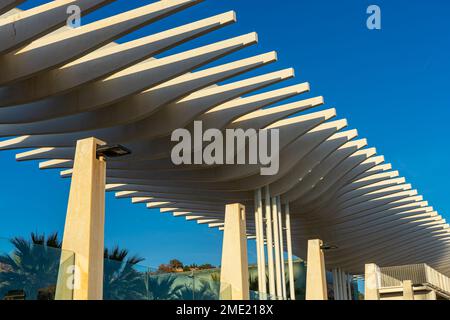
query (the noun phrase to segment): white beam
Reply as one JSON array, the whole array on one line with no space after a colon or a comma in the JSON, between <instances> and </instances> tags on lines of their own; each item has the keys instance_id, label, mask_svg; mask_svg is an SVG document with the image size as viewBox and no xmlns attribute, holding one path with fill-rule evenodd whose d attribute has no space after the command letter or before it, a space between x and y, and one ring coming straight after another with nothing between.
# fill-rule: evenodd
<instances>
[{"instance_id":1,"label":"white beam","mask_svg":"<svg viewBox=\"0 0 450 320\"><path fill-rule=\"evenodd\" d=\"M295 285L293 264L292 245L291 224L289 202L286 202L285 207L285 214L286 236L287 248L288 260L288 264L289 286L289 290L290 294L289 296L291 300L296 300L295 293Z\"/></svg>"},{"instance_id":2,"label":"white beam","mask_svg":"<svg viewBox=\"0 0 450 320\"><path fill-rule=\"evenodd\" d=\"M259 227L259 214L258 214L260 202L261 193L260 189L256 189L254 193L254 219L255 229L256 251L257 261L258 283L258 291L261 292L262 290L262 268L261 270L262 265L260 248L261 242L261 231Z\"/></svg>"},{"instance_id":3,"label":"white beam","mask_svg":"<svg viewBox=\"0 0 450 320\"><path fill-rule=\"evenodd\" d=\"M283 298L282 287L281 264L280 242L278 214L277 198L272 196L272 204L273 226L274 237L275 259L275 268L276 290L276 294L278 298Z\"/></svg>"},{"instance_id":4,"label":"white beam","mask_svg":"<svg viewBox=\"0 0 450 320\"><path fill-rule=\"evenodd\" d=\"M280 248L280 254L281 276L282 296L285 300L287 299L286 288L285 264L284 255L284 250L283 221L282 208L280 199L280 195L276 197L277 201L277 205L278 221L279 226Z\"/></svg>"},{"instance_id":5,"label":"white beam","mask_svg":"<svg viewBox=\"0 0 450 320\"><path fill-rule=\"evenodd\" d=\"M267 240L266 238L267 246L268 262L269 284L269 292L272 297L276 296L275 276L274 265L274 258L273 229L272 231L273 222L272 224L273 219L270 193L269 186L265 186L265 202L266 224L266 232Z\"/></svg>"}]
</instances>

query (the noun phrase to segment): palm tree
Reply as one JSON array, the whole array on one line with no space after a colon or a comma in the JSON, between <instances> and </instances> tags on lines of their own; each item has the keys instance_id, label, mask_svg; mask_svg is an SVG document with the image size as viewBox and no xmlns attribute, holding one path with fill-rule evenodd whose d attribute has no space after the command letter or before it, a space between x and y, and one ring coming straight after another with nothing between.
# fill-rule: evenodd
<instances>
[{"instance_id":1,"label":"palm tree","mask_svg":"<svg viewBox=\"0 0 450 320\"><path fill-rule=\"evenodd\" d=\"M199 284L199 288L195 291L195 299L198 300L218 300L219 298L220 286L220 282L213 281L213 277L211 277L211 280L204 279L200 279L198 280Z\"/></svg>"},{"instance_id":2,"label":"palm tree","mask_svg":"<svg viewBox=\"0 0 450 320\"><path fill-rule=\"evenodd\" d=\"M258 275L256 275L250 274L249 279L249 290L252 291L257 291L259 290L258 285L259 279Z\"/></svg>"},{"instance_id":3,"label":"palm tree","mask_svg":"<svg viewBox=\"0 0 450 320\"><path fill-rule=\"evenodd\" d=\"M47 237L32 233L30 241L20 237L13 237L10 241L14 248L13 252L9 254L4 254L0 256L0 298L10 291L19 289L24 291L27 299L44 299L49 300L54 299L59 268L61 251L61 243L56 232ZM134 256L127 258L128 250L122 250L117 247L110 252L105 248L104 275L104 299L112 300L123 299L147 299L146 281L147 273L136 271L136 265L144 260L140 257Z\"/></svg>"},{"instance_id":4,"label":"palm tree","mask_svg":"<svg viewBox=\"0 0 450 320\"><path fill-rule=\"evenodd\" d=\"M170 300L192 300L196 299L196 292L194 292L193 287L187 284L183 284L178 290L174 291L172 296L171 296Z\"/></svg>"},{"instance_id":5,"label":"palm tree","mask_svg":"<svg viewBox=\"0 0 450 320\"><path fill-rule=\"evenodd\" d=\"M14 248L13 252L9 254L4 254L0 256L0 263L3 267L4 271L0 273L0 297L3 297L8 291L20 289L24 291L25 295L28 299L50 299L54 298L55 286L59 267L60 251L54 248L61 248L61 243L56 232L46 238L45 235L37 235L32 232L30 241L20 237L12 238L10 241Z\"/></svg>"},{"instance_id":6,"label":"palm tree","mask_svg":"<svg viewBox=\"0 0 450 320\"><path fill-rule=\"evenodd\" d=\"M184 284L175 284L177 276L173 274L154 274L148 276L148 283L149 299L154 300L178 300L182 297L187 297L189 294L189 290L191 293L191 299L192 297L192 291Z\"/></svg>"},{"instance_id":7,"label":"palm tree","mask_svg":"<svg viewBox=\"0 0 450 320\"><path fill-rule=\"evenodd\" d=\"M104 271L103 294L104 300L142 300L148 298L146 283L147 273L136 270L136 265L143 261L143 258L136 256L132 256L127 259L128 251L124 249L120 249L116 246L110 253L105 247L104 256Z\"/></svg>"},{"instance_id":8,"label":"palm tree","mask_svg":"<svg viewBox=\"0 0 450 320\"><path fill-rule=\"evenodd\" d=\"M216 280L216 273L211 273L210 279L200 278L196 276L194 272L192 272L191 276L188 277L191 279L187 284L184 280L184 285L181 285L171 290L173 293L171 299L178 300L219 300L220 282ZM174 274L172 277L176 277Z\"/></svg>"}]
</instances>

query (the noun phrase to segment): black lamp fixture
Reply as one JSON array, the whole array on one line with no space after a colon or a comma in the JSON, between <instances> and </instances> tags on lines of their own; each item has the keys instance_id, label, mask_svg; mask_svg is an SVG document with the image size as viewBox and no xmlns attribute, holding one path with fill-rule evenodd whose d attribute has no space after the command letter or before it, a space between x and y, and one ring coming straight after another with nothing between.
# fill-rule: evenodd
<instances>
[{"instance_id":1,"label":"black lamp fixture","mask_svg":"<svg viewBox=\"0 0 450 320\"><path fill-rule=\"evenodd\" d=\"M98 147L96 152L97 158L99 157L114 158L120 157L131 154L131 150L121 145L117 144L115 145L108 145L100 146Z\"/></svg>"},{"instance_id":2,"label":"black lamp fixture","mask_svg":"<svg viewBox=\"0 0 450 320\"><path fill-rule=\"evenodd\" d=\"M321 244L321 249L325 251L330 250L338 249L338 246L334 245L327 244L323 244L322 246Z\"/></svg>"}]
</instances>

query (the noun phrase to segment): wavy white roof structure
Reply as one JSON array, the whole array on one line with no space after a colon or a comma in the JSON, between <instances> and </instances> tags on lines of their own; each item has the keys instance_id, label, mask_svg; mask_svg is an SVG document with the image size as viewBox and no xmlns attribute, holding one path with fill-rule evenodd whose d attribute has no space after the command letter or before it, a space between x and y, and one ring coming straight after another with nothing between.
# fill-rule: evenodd
<instances>
[{"instance_id":1,"label":"wavy white roof structure","mask_svg":"<svg viewBox=\"0 0 450 320\"><path fill-rule=\"evenodd\" d=\"M293 252L304 259L307 239L318 238L339 247L326 254L327 265L358 273L362 271L364 264L373 261L380 265L425 263L444 273L450 274L450 226L384 159L354 130L348 130L346 119L336 119L335 109L313 110L324 103L322 97L302 98L302 94L310 90L307 82L274 90L269 87L294 76L294 70L287 69L233 81L234 77L276 61L276 53L271 52L224 64L216 64L205 69L201 67L229 54L257 43L257 35L252 33L225 39L187 51L158 58L153 57L183 43L235 22L235 12L225 13L121 44L113 42L132 31L201 2L197 0L163 0L73 29L65 26L67 5L77 4L85 14L111 2L107 0L58 0L24 11L12 8L24 1L0 0L0 92L0 150L25 149L16 155L18 160L40 160L41 169L60 168L63 176L70 176L76 140L93 136L110 144L122 144L132 150L132 155L108 161L107 190L116 192L118 198L131 198L133 203L145 203L148 208L153 208L218 228L223 227L225 203L239 202L254 211L254 190L268 185L272 196L281 196L281 202L290 202ZM202 120L204 128L278 128L280 132L280 171L274 176L261 176L257 165L173 165L170 158L170 134L177 128L191 128L195 120ZM254 234L254 216L248 215L247 232ZM283 104L283 100L299 96L297 102Z\"/></svg>"}]
</instances>

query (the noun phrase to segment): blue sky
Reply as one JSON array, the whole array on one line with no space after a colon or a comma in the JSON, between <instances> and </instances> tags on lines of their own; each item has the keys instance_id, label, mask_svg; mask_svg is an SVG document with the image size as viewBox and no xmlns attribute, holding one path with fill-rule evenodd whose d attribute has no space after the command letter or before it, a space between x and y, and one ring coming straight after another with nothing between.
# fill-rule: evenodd
<instances>
[{"instance_id":1,"label":"blue sky","mask_svg":"<svg viewBox=\"0 0 450 320\"><path fill-rule=\"evenodd\" d=\"M311 93L304 97L320 95L325 97L326 107L336 107L339 117L348 119L350 128L357 128L361 137L367 138L370 146L375 146L398 171L445 217L450 207L448 200L450 192L446 182L450 180L448 138L450 59L450 20L448 16L450 4L447 0L385 0L381 1L339 0L207 0L201 4L137 31L121 40L125 41L231 10L237 11L238 23L173 49L170 53L177 52L254 31L258 32L260 41L258 45L226 57L215 63L220 63L274 50L279 54L279 62L245 76L291 67L296 69L296 79L282 83L286 85L308 81L311 85ZM111 193L107 197L105 234L107 247L117 244L146 258L145 264L154 267L175 257L186 263L220 263L221 233L217 231L137 205L131 205L128 200L116 200ZM57 171L39 171L35 162L15 163L13 152L1 152L0 157L1 174L0 195L0 237L27 235L32 231L49 233L56 230L62 233L70 181L60 179ZM112 4L82 19L82 24L154 1L119 0ZM379 4L382 14L382 30L371 30L366 29L366 10L369 4ZM47 1L35 0L25 2L24 9ZM251 261L254 257L252 245L249 249Z\"/></svg>"}]
</instances>

